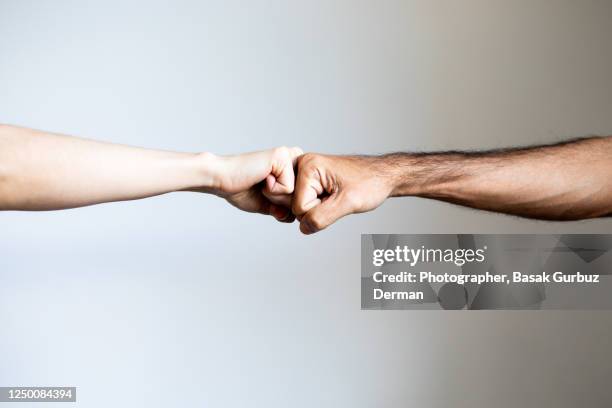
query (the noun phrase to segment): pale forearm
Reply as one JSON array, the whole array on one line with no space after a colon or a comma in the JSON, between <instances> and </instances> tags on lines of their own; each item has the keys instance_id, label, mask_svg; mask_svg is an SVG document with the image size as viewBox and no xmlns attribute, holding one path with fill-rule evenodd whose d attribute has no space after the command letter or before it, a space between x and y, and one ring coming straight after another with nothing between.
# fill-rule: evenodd
<instances>
[{"instance_id":1,"label":"pale forearm","mask_svg":"<svg viewBox=\"0 0 612 408\"><path fill-rule=\"evenodd\" d=\"M411 195L438 199L476 208L542 219L566 220L598 217L612 214L612 137L586 139L553 146L475 153L454 152L434 154L410 154L388 155L383 158L394 177L393 196Z\"/></svg>"},{"instance_id":2,"label":"pale forearm","mask_svg":"<svg viewBox=\"0 0 612 408\"><path fill-rule=\"evenodd\" d=\"M10 126L0 126L0 210L50 210L76 207L112 201L137 199L179 190L213 188L213 171L207 171L206 155L152 150L94 141Z\"/></svg>"}]
</instances>

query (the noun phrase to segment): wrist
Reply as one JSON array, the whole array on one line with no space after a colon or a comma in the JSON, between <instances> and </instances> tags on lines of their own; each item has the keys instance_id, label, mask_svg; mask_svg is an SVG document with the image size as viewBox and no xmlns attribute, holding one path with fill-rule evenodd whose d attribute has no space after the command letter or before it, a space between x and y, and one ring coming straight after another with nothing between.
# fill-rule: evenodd
<instances>
[{"instance_id":1,"label":"wrist","mask_svg":"<svg viewBox=\"0 0 612 408\"><path fill-rule=\"evenodd\" d=\"M218 194L221 192L223 170L222 172L223 158L212 153L208 152L201 152L193 155L191 161L195 176L193 185L189 190L194 191Z\"/></svg>"},{"instance_id":2,"label":"wrist","mask_svg":"<svg viewBox=\"0 0 612 408\"><path fill-rule=\"evenodd\" d=\"M388 187L389 191L389 197L416 196L423 194L424 188L422 181L415 177L416 170L418 166L418 159L415 155L407 153L398 153L396 154L390 154L379 157L382 169L381 174L383 181Z\"/></svg>"}]
</instances>

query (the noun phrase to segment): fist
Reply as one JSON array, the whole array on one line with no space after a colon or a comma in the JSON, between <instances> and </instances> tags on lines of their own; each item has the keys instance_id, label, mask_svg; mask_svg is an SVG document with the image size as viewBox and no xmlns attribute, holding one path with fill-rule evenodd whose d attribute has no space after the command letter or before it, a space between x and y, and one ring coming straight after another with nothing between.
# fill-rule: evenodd
<instances>
[{"instance_id":1,"label":"fist","mask_svg":"<svg viewBox=\"0 0 612 408\"><path fill-rule=\"evenodd\" d=\"M290 210L295 183L294 167L299 156L303 153L299 147L279 147L274 149L232 156L217 157L216 172L219 176L214 193L226 199L229 203L238 208L245 211L272 215L278 220L284 222L293 222L295 218Z\"/></svg>"},{"instance_id":2,"label":"fist","mask_svg":"<svg viewBox=\"0 0 612 408\"><path fill-rule=\"evenodd\" d=\"M372 210L379 206L391 194L393 187L390 179L386 173L385 163L378 157L358 156L335 156L309 153L299 157L297 161L297 177L292 207L292 211L300 222L300 230L305 234L311 234L327 227L345 215L364 212Z\"/></svg>"}]
</instances>

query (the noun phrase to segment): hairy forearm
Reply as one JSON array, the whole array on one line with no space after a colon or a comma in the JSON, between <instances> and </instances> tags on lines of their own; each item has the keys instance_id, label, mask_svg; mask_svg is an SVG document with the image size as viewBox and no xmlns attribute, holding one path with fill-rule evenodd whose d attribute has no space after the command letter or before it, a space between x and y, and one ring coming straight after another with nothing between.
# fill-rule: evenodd
<instances>
[{"instance_id":1,"label":"hairy forearm","mask_svg":"<svg viewBox=\"0 0 612 408\"><path fill-rule=\"evenodd\" d=\"M77 207L105 202L137 199L179 190L194 189L205 189L214 185L212 171L208 171L205 154L179 153L145 149L95 141L48 133L12 126L0 126L0 210L51 210Z\"/></svg>"},{"instance_id":2,"label":"hairy forearm","mask_svg":"<svg viewBox=\"0 0 612 408\"><path fill-rule=\"evenodd\" d=\"M603 138L599 137L579 140L556 145L485 152L457 152L414 154L391 154L382 157L386 175L392 179L392 196L410 195L437 199L471 207L533 218L556 220L570 220L605 216L612 213L612 137Z\"/></svg>"}]
</instances>

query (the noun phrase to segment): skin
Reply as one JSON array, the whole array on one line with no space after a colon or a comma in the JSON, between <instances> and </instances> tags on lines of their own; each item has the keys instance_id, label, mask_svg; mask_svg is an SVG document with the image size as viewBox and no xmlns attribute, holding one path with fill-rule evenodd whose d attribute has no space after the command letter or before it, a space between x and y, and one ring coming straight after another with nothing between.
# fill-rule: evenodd
<instances>
[{"instance_id":1,"label":"skin","mask_svg":"<svg viewBox=\"0 0 612 408\"><path fill-rule=\"evenodd\" d=\"M223 198L236 207L245 211L272 215L280 221L290 222L294 219L289 209L291 197L294 187L294 164L302 151L298 148L279 147L275 149L232 156L219 156L209 153L183 153L146 149L83 139L13 126L2 125L0 129L0 210L30 210L34 211L66 209L108 202L139 199L177 191L193 191L214 194Z\"/></svg>"},{"instance_id":2,"label":"skin","mask_svg":"<svg viewBox=\"0 0 612 408\"><path fill-rule=\"evenodd\" d=\"M612 137L596 137L553 145L483 152L401 153L378 156L334 156L311 153L303 155L301 149L285 147L233 156L217 156L211 153L181 153L138 148L71 137L12 126L0 126L0 210L58 210L115 201L133 200L176 191L195 191L220 196L236 207L245 211L272 215L280 221L291 222L297 215L302 233L310 234L322 230L345 215L373 210L390 197L415 196L436 199L480 209L548 220L572 220L608 216L612 212Z\"/></svg>"},{"instance_id":3,"label":"skin","mask_svg":"<svg viewBox=\"0 0 612 408\"><path fill-rule=\"evenodd\" d=\"M300 231L309 235L327 227L345 215L374 210L389 197L412 196L436 199L483 210L500 212L530 218L550 220L573 220L600 217L612 214L612 137L593 137L554 145L484 152L402 153L379 156L336 156L308 153L298 158L297 177L292 210L300 221Z\"/></svg>"}]
</instances>

